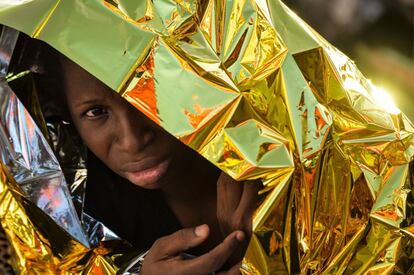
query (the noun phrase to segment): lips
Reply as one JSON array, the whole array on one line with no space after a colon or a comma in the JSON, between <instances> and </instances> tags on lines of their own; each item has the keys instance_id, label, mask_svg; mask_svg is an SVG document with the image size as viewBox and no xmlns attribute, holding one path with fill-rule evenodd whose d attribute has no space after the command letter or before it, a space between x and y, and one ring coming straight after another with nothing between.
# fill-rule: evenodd
<instances>
[{"instance_id":1,"label":"lips","mask_svg":"<svg viewBox=\"0 0 414 275\"><path fill-rule=\"evenodd\" d=\"M145 162L127 164L124 173L126 178L133 183L142 187L153 184L160 180L167 170L170 163L170 159L156 160L149 160Z\"/></svg>"}]
</instances>

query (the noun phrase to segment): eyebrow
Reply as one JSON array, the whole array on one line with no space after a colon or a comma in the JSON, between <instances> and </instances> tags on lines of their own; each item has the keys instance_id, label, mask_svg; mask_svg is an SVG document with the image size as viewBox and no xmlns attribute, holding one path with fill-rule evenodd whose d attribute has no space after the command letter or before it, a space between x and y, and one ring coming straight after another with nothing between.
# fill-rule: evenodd
<instances>
[{"instance_id":1,"label":"eyebrow","mask_svg":"<svg viewBox=\"0 0 414 275\"><path fill-rule=\"evenodd\" d=\"M104 103L102 102L112 101L117 94L111 90L110 89L110 93L103 93L103 91L99 92L99 96L97 95L91 95L90 98L80 102L76 104L75 105L76 108L85 105L93 105L95 104L100 105Z\"/></svg>"},{"instance_id":2,"label":"eyebrow","mask_svg":"<svg viewBox=\"0 0 414 275\"><path fill-rule=\"evenodd\" d=\"M91 105L98 104L102 104L102 100L96 99L88 99L90 100L83 101L75 105L75 107L80 107L84 105Z\"/></svg>"}]
</instances>

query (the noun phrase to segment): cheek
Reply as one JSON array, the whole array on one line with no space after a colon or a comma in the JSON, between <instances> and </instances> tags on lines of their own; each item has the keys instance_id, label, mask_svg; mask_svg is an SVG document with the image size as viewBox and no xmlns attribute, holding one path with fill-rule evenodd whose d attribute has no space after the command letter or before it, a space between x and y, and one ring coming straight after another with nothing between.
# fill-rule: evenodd
<instances>
[{"instance_id":1,"label":"cheek","mask_svg":"<svg viewBox=\"0 0 414 275\"><path fill-rule=\"evenodd\" d=\"M176 138L168 133L164 130L160 128L158 128L153 131L155 132L159 143L161 147L168 151L175 151L179 150L181 146L183 146L181 142Z\"/></svg>"},{"instance_id":2,"label":"cheek","mask_svg":"<svg viewBox=\"0 0 414 275\"><path fill-rule=\"evenodd\" d=\"M165 150L169 151L171 154L175 155L175 157L180 159L185 158L188 156L192 149L191 149L186 145L173 136L168 135L167 137L164 137L163 143Z\"/></svg>"},{"instance_id":3,"label":"cheek","mask_svg":"<svg viewBox=\"0 0 414 275\"><path fill-rule=\"evenodd\" d=\"M77 127L80 135L85 145L104 163L110 168L114 168L111 159L111 133L106 129L98 127L93 127L89 125L89 128L85 125L81 125L80 127Z\"/></svg>"}]
</instances>

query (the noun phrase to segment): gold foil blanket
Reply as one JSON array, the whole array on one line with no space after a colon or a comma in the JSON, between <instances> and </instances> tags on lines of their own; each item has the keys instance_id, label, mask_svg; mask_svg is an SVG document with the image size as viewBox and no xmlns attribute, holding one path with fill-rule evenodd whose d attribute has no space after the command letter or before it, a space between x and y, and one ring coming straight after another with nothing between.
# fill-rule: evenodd
<instances>
[{"instance_id":1,"label":"gold foil blanket","mask_svg":"<svg viewBox=\"0 0 414 275\"><path fill-rule=\"evenodd\" d=\"M278 0L134 1L130 0L86 1L30 0L0 3L0 22L48 43L77 63L124 97L147 116L237 180L261 179L265 187L262 191L263 198L254 215L252 238L242 266L244 274L405 274L414 271L414 178L414 125L390 102L384 99L384 94L360 73L353 62L325 40ZM1 219L16 252L19 268L37 264L33 255L39 251L53 259L49 270L71 270L81 256L63 252L79 246L78 253L96 253L97 249L89 248L88 237L76 216L65 185L48 179L46 186L60 188L63 200L67 201L63 209L73 217L73 227L63 224L28 195L21 183L31 177L19 168L16 175L11 168L20 163L29 171L50 169L59 173L59 166L39 136L36 148L28 155L6 159L11 149L28 144L23 134L17 141L1 143L2 165ZM32 138L37 135L34 124L31 129L22 107L15 107L10 91L1 103L2 109L21 108L14 122L1 120L1 126L17 127ZM42 235L41 219L29 214L36 204L57 225L56 235ZM12 235L23 227L39 238L28 246ZM49 166L38 167L31 159L34 152L49 153L45 157ZM94 263L108 274L117 269L110 260L98 264L96 255ZM48 251L60 234L67 234L67 241ZM46 176L34 178L39 187ZM9 88L3 81L2 94Z\"/></svg>"}]
</instances>

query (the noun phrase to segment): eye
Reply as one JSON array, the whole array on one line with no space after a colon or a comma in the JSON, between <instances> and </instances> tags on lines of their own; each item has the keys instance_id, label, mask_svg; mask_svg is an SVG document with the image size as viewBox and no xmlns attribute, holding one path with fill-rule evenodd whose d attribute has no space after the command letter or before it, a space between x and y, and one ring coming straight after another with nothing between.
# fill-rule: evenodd
<instances>
[{"instance_id":1,"label":"eye","mask_svg":"<svg viewBox=\"0 0 414 275\"><path fill-rule=\"evenodd\" d=\"M108 114L108 110L104 108L100 107L95 107L86 111L84 114L87 118L98 118L104 116Z\"/></svg>"}]
</instances>

